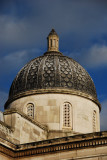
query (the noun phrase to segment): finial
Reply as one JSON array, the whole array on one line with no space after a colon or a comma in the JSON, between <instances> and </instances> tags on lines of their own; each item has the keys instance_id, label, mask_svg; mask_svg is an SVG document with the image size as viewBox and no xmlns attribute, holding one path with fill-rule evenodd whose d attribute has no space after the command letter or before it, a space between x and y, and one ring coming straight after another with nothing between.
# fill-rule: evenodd
<instances>
[{"instance_id":1,"label":"finial","mask_svg":"<svg viewBox=\"0 0 107 160\"><path fill-rule=\"evenodd\" d=\"M52 29L48 36L50 35L54 35L58 36L55 30L56 29Z\"/></svg>"},{"instance_id":2,"label":"finial","mask_svg":"<svg viewBox=\"0 0 107 160\"><path fill-rule=\"evenodd\" d=\"M52 29L47 38L48 51L59 51L59 38L55 30L53 29Z\"/></svg>"}]
</instances>

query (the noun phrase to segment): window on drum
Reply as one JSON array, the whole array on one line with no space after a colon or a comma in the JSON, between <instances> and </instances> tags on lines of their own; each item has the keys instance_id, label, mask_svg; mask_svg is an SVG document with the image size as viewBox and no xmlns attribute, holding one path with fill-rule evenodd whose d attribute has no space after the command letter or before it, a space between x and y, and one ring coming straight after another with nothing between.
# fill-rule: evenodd
<instances>
[{"instance_id":1,"label":"window on drum","mask_svg":"<svg viewBox=\"0 0 107 160\"><path fill-rule=\"evenodd\" d=\"M93 132L96 132L96 111L94 109L93 114Z\"/></svg>"},{"instance_id":2,"label":"window on drum","mask_svg":"<svg viewBox=\"0 0 107 160\"><path fill-rule=\"evenodd\" d=\"M72 107L70 103L64 103L63 108L63 127L70 127L71 129L72 125Z\"/></svg>"},{"instance_id":3,"label":"window on drum","mask_svg":"<svg viewBox=\"0 0 107 160\"><path fill-rule=\"evenodd\" d=\"M32 118L34 119L34 104L30 103L27 105L27 115Z\"/></svg>"}]
</instances>

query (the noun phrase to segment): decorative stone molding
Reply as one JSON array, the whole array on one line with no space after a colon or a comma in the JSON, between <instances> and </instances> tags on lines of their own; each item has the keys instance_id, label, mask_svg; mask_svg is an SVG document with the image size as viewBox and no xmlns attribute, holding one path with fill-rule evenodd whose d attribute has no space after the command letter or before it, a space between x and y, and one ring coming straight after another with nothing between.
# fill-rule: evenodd
<instances>
[{"instance_id":1,"label":"decorative stone molding","mask_svg":"<svg viewBox=\"0 0 107 160\"><path fill-rule=\"evenodd\" d=\"M11 149L8 147L2 144L0 146L0 152L1 152L13 158L16 158L28 156L46 154L59 152L70 151L84 149L88 148L99 147L107 145L107 131L103 132L98 132L89 134L85 134L73 136L60 138L53 139L36 142L26 144L16 145L12 145ZM9 142L8 143L9 145Z\"/></svg>"},{"instance_id":2,"label":"decorative stone molding","mask_svg":"<svg viewBox=\"0 0 107 160\"><path fill-rule=\"evenodd\" d=\"M29 121L41 128L47 131L48 130L47 126L44 125L39 122L34 120L22 112L14 108L10 108L12 109L7 109L3 114L5 115L10 114L17 113Z\"/></svg>"},{"instance_id":3,"label":"decorative stone molding","mask_svg":"<svg viewBox=\"0 0 107 160\"><path fill-rule=\"evenodd\" d=\"M0 131L1 131L7 135L10 135L12 132L12 128L5 124L4 122L0 121Z\"/></svg>"},{"instance_id":4,"label":"decorative stone molding","mask_svg":"<svg viewBox=\"0 0 107 160\"><path fill-rule=\"evenodd\" d=\"M60 89L54 88L56 89L50 88L52 89L41 89L33 90L22 92L16 95L8 100L5 105L5 109L7 109L9 104L15 100L20 98L23 97L24 97L37 94L48 94L52 93L53 94L59 94L57 93L62 94L67 94L80 96L88 99L92 101L98 105L100 110L101 110L101 105L97 99L92 96L82 92L70 89Z\"/></svg>"}]
</instances>

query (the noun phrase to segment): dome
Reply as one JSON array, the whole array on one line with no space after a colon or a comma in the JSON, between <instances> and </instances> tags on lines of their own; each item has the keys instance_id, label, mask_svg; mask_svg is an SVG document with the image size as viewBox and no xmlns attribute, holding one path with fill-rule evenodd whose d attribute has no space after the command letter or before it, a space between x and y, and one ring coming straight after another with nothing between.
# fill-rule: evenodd
<instances>
[{"instance_id":1,"label":"dome","mask_svg":"<svg viewBox=\"0 0 107 160\"><path fill-rule=\"evenodd\" d=\"M96 91L93 81L88 73L81 65L71 58L68 57L63 55L62 53L58 51L58 44L55 49L51 47L50 46L50 50L48 46L48 51L41 56L36 58L32 60L23 67L19 72L13 82L11 86L9 94L9 98L5 105L5 108L8 108L8 104L15 100L15 99L20 98L24 96L35 94L46 93L61 93L74 94L84 96L90 98L98 103ZM55 31L53 31L55 34L52 33L52 30L47 39L50 41L49 36L55 35L57 39L55 40L58 40L58 36ZM49 41L48 44L49 46Z\"/></svg>"}]
</instances>

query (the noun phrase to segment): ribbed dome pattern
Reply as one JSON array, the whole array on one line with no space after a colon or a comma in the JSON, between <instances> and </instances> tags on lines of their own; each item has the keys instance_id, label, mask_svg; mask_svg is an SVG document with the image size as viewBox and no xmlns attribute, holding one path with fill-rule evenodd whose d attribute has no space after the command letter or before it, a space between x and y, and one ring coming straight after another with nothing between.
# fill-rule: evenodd
<instances>
[{"instance_id":1,"label":"ribbed dome pattern","mask_svg":"<svg viewBox=\"0 0 107 160\"><path fill-rule=\"evenodd\" d=\"M20 71L17 75L12 84L10 89L9 98L10 99L19 94L24 92L32 90L45 89L49 89L54 88L80 91L81 92L92 96L92 97L97 99L96 90L93 82L90 76L84 68L79 64L71 58L64 56L59 52L46 52L44 55L34 59L25 65Z\"/></svg>"}]
</instances>

